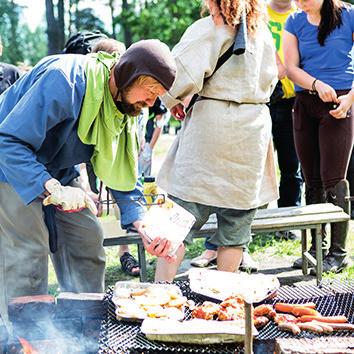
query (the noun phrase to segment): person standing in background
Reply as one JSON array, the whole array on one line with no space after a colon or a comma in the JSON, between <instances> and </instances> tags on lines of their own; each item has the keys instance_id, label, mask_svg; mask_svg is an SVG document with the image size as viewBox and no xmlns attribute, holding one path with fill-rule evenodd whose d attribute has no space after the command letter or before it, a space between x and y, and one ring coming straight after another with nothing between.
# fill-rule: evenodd
<instances>
[{"instance_id":1,"label":"person standing in background","mask_svg":"<svg viewBox=\"0 0 354 354\"><path fill-rule=\"evenodd\" d=\"M349 183L350 189L350 195L353 196L354 194L354 150L351 155L347 175L347 179ZM351 219L354 220L354 202L352 199L351 204Z\"/></svg>"},{"instance_id":2,"label":"person standing in background","mask_svg":"<svg viewBox=\"0 0 354 354\"><path fill-rule=\"evenodd\" d=\"M325 197L327 201L342 208L345 212L349 213L349 185L346 179L347 170L353 146L354 128L353 108L354 98L353 80L354 76L353 59L354 23L354 6L337 0L298 0L297 4L300 10L288 17L284 33L284 54L285 64L289 78L295 83L296 97L294 105L294 133L296 150L301 164L308 192L318 199L313 202L321 202ZM329 251L323 262L323 271L339 272L348 265L346 246L346 241L349 229L349 222L331 223L331 242ZM316 269L312 268L310 274L316 274ZM310 249L315 250L314 241Z\"/></svg>"},{"instance_id":3,"label":"person standing in background","mask_svg":"<svg viewBox=\"0 0 354 354\"><path fill-rule=\"evenodd\" d=\"M271 0L267 7L269 18L268 24L274 40L278 56L277 64L283 90L284 94L282 98L276 102L269 104L272 121L272 133L274 146L277 152L277 156L280 173L279 198L277 202L278 207L299 206L301 202L302 179L300 166L295 147L293 133L292 112L295 96L294 84L286 77L285 67L283 66L284 56L282 46L284 26L289 15L296 11L296 7L292 0ZM283 239L294 239L295 235L290 231L281 231L276 233L276 236Z\"/></svg>"},{"instance_id":4,"label":"person standing in background","mask_svg":"<svg viewBox=\"0 0 354 354\"><path fill-rule=\"evenodd\" d=\"M162 132L164 124L164 119L163 115L168 111L159 98L158 97L153 106L149 108L149 112L148 118L146 123L145 134L145 140L140 153L139 158L139 174L146 176L151 176L153 150Z\"/></svg>"}]
</instances>

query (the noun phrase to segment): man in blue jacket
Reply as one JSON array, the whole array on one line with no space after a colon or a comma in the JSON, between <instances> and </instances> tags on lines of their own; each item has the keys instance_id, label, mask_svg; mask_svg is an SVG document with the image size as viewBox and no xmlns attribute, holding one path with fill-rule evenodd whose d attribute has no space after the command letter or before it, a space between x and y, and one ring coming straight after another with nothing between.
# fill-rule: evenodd
<instances>
[{"instance_id":1,"label":"man in blue jacket","mask_svg":"<svg viewBox=\"0 0 354 354\"><path fill-rule=\"evenodd\" d=\"M90 55L57 55L44 58L28 73L22 77L0 97L0 297L5 305L11 297L47 293L48 253L52 258L61 291L86 292L102 292L104 288L104 276L105 260L102 231L95 215L96 209L94 203L80 187L76 165L91 160L96 174L112 190L117 201L121 201L122 223L127 226L134 225L141 234L143 210L140 204L133 201L142 196L142 189L137 183L137 161L136 116L143 106L152 106L158 96L170 89L175 77L175 65L168 47L157 40L145 40L132 45L119 59L102 52ZM163 257L168 253L169 241L159 239L154 245ZM55 252L50 254L48 236L51 232L57 236L57 244L51 245Z\"/></svg>"}]
</instances>

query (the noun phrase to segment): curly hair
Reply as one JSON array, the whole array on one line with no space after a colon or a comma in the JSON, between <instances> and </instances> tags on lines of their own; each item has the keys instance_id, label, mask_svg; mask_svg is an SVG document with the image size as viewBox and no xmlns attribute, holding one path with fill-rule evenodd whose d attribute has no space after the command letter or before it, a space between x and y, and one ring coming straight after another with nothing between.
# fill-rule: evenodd
<instances>
[{"instance_id":1,"label":"curly hair","mask_svg":"<svg viewBox=\"0 0 354 354\"><path fill-rule=\"evenodd\" d=\"M216 3L220 9L220 11L225 23L226 24L232 27L236 27L240 23L242 15L243 9L244 7L246 11L247 21L247 27L248 31L251 35L255 35L255 31L256 32L259 25L262 21L266 22L266 15L262 8L263 8L263 0L216 0Z\"/></svg>"}]
</instances>

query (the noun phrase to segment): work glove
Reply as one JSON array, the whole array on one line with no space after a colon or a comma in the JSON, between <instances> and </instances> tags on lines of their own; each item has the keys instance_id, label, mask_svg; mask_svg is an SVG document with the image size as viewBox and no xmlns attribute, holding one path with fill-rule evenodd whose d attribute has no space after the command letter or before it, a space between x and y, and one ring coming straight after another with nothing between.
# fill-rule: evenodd
<instances>
[{"instance_id":1,"label":"work glove","mask_svg":"<svg viewBox=\"0 0 354 354\"><path fill-rule=\"evenodd\" d=\"M57 206L65 212L76 212L80 211L85 208L88 208L95 216L97 213L97 209L94 202L88 195L88 194L79 188L68 186L63 186L58 180L54 179L49 179L45 184L45 189L51 194L43 200L43 205L47 205L52 204Z\"/></svg>"}]
</instances>

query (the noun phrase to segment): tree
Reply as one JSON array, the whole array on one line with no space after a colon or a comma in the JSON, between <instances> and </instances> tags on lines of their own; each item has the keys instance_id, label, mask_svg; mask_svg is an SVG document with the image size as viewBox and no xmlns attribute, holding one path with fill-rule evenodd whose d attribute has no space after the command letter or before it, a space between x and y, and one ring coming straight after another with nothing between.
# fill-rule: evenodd
<instances>
[{"instance_id":1,"label":"tree","mask_svg":"<svg viewBox=\"0 0 354 354\"><path fill-rule=\"evenodd\" d=\"M107 4L110 9L111 18L112 26L112 37L115 38L116 38L116 28L115 24L114 9L115 0L108 0L108 2Z\"/></svg>"},{"instance_id":2,"label":"tree","mask_svg":"<svg viewBox=\"0 0 354 354\"><path fill-rule=\"evenodd\" d=\"M201 4L200 0L192 0L188 1L182 0L146 0L142 1L136 0L122 0L122 12L115 17L114 25L121 27L125 44L129 46L131 43L144 38L158 38L166 43L171 47L177 43L185 30L190 24L200 17L200 12Z\"/></svg>"},{"instance_id":3,"label":"tree","mask_svg":"<svg viewBox=\"0 0 354 354\"><path fill-rule=\"evenodd\" d=\"M38 26L32 33L27 24L26 24L21 27L21 39L22 47L21 47L25 63L30 65L34 65L47 54L47 38L45 30L42 26Z\"/></svg>"},{"instance_id":4,"label":"tree","mask_svg":"<svg viewBox=\"0 0 354 354\"><path fill-rule=\"evenodd\" d=\"M81 31L86 30L91 31L98 30L101 32L105 33L107 32L104 24L99 18L95 16L92 9L90 8L84 8L86 9L78 10L76 14L78 18L79 19L75 20L76 31Z\"/></svg>"},{"instance_id":5,"label":"tree","mask_svg":"<svg viewBox=\"0 0 354 354\"><path fill-rule=\"evenodd\" d=\"M1 60L6 62L15 64L19 61L23 61L23 54L21 49L20 34L21 32L19 24L19 17L21 13L22 8L11 0L0 0L0 32L2 35L2 40L4 48L3 55Z\"/></svg>"},{"instance_id":6,"label":"tree","mask_svg":"<svg viewBox=\"0 0 354 354\"><path fill-rule=\"evenodd\" d=\"M56 11L52 0L46 0L46 13L47 25L48 47L48 55L53 54L60 53L63 47L65 42L64 17L64 0L57 0ZM55 17L55 11L58 14Z\"/></svg>"}]
</instances>

